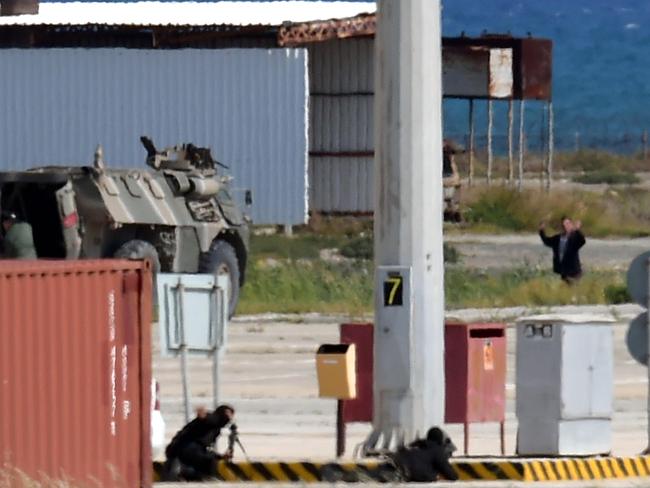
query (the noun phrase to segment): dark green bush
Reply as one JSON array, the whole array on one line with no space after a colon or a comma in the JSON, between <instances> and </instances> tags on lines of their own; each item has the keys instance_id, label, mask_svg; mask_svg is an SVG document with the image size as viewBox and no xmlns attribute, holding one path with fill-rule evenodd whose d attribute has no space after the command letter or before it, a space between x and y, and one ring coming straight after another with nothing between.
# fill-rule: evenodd
<instances>
[{"instance_id":1,"label":"dark green bush","mask_svg":"<svg viewBox=\"0 0 650 488\"><path fill-rule=\"evenodd\" d=\"M465 214L467 221L473 223L492 224L500 228L515 231L521 231L527 229L530 224L539 220L538 216L527 212L527 202L528 196L524 194L510 189L500 188L494 188L490 190L482 192L478 199L473 202Z\"/></svg>"},{"instance_id":2,"label":"dark green bush","mask_svg":"<svg viewBox=\"0 0 650 488\"><path fill-rule=\"evenodd\" d=\"M443 248L443 252L444 262L450 264L455 264L461 262L461 254L454 246L450 244L444 243Z\"/></svg>"},{"instance_id":3,"label":"dark green bush","mask_svg":"<svg viewBox=\"0 0 650 488\"><path fill-rule=\"evenodd\" d=\"M369 260L373 258L373 248L374 246L373 237L370 235L353 238L341 247L340 252L343 257L354 259L362 259Z\"/></svg>"},{"instance_id":4,"label":"dark green bush","mask_svg":"<svg viewBox=\"0 0 650 488\"><path fill-rule=\"evenodd\" d=\"M609 304L620 304L629 303L633 301L629 293L626 285L622 284L613 284L611 285L607 285L604 289L605 300Z\"/></svg>"},{"instance_id":5,"label":"dark green bush","mask_svg":"<svg viewBox=\"0 0 650 488\"><path fill-rule=\"evenodd\" d=\"M639 183L641 181L635 173L622 172L617 170L605 169L598 170L574 177L573 181L584 184L607 184L611 185L618 184L626 184L630 185Z\"/></svg>"}]
</instances>

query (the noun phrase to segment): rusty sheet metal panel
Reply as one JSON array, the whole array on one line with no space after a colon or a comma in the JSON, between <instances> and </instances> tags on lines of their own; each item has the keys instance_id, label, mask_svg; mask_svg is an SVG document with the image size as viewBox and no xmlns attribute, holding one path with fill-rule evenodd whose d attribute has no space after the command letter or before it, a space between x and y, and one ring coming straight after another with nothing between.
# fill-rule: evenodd
<instances>
[{"instance_id":1,"label":"rusty sheet metal panel","mask_svg":"<svg viewBox=\"0 0 650 488\"><path fill-rule=\"evenodd\" d=\"M513 87L512 66L512 50L499 48L491 49L486 47L468 46L452 46L443 48L443 94L447 97L478 98L509 98L512 94Z\"/></svg>"},{"instance_id":2,"label":"rusty sheet metal panel","mask_svg":"<svg viewBox=\"0 0 650 488\"><path fill-rule=\"evenodd\" d=\"M134 487L151 485L150 417L151 373L150 328L152 279L149 267L146 263L114 260L89 261L0 261L0 453L2 476L14 476L18 471L35 480L47 480L48 487L55 480L66 480L71 486Z\"/></svg>"},{"instance_id":3,"label":"rusty sheet metal panel","mask_svg":"<svg viewBox=\"0 0 650 488\"><path fill-rule=\"evenodd\" d=\"M374 184L373 173L374 159L370 157L310 157L310 205L313 211L328 213L355 213L364 214L372 212L374 207L373 198L373 190Z\"/></svg>"},{"instance_id":4,"label":"rusty sheet metal panel","mask_svg":"<svg viewBox=\"0 0 650 488\"><path fill-rule=\"evenodd\" d=\"M489 82L488 93L491 98L511 98L513 94L513 53L512 49L495 48L490 50L489 69Z\"/></svg>"},{"instance_id":5,"label":"rusty sheet metal panel","mask_svg":"<svg viewBox=\"0 0 650 488\"><path fill-rule=\"evenodd\" d=\"M442 38L443 52L443 73L446 68L444 56L446 52L467 52L475 50L482 51L497 49L508 49L512 51L512 96L516 99L552 100L552 40L541 38L519 38L508 35L490 34L484 36L474 38L466 37L446 37ZM453 96L466 97L471 95L455 94L451 91L445 91L444 96ZM478 63L475 59L474 64Z\"/></svg>"},{"instance_id":6,"label":"rusty sheet metal panel","mask_svg":"<svg viewBox=\"0 0 650 488\"><path fill-rule=\"evenodd\" d=\"M516 89L515 94L518 99L552 100L552 41L548 39L519 39L519 48L516 52L515 74L516 84Z\"/></svg>"}]
</instances>

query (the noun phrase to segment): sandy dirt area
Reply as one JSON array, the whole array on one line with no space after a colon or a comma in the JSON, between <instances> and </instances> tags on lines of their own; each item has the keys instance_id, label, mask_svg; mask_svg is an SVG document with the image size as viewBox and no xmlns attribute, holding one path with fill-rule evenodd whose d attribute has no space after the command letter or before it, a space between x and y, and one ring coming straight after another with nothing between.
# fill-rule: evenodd
<instances>
[{"instance_id":1,"label":"sandy dirt area","mask_svg":"<svg viewBox=\"0 0 650 488\"><path fill-rule=\"evenodd\" d=\"M507 268L526 266L538 266L550 269L552 262L552 254L550 248L545 247L537 234L503 235L458 234L450 233L445 236L445 241L453 245L461 254L461 265L466 267L484 269ZM585 270L602 268L626 270L631 260L639 254L650 249L650 238L618 239L595 239L589 237L588 229L584 229L587 241L580 254Z\"/></svg>"}]
</instances>

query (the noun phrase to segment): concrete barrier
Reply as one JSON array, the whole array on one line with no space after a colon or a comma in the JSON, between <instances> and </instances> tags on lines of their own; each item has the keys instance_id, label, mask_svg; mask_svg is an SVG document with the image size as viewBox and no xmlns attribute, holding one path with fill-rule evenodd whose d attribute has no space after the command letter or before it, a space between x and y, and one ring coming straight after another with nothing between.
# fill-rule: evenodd
<instances>
[{"instance_id":1,"label":"concrete barrier","mask_svg":"<svg viewBox=\"0 0 650 488\"><path fill-rule=\"evenodd\" d=\"M565 481L615 479L650 476L650 455L630 457L547 458L543 459L531 459L511 458L483 460L454 460L452 464L461 481L498 480L508 480L529 482L548 481ZM397 471L391 463L383 462L337 463L291 462L243 462L231 463L220 461L217 466L217 478L223 481L234 482L240 481L253 482L257 481L264 482L273 481L306 483L315 482L361 482L368 481L391 482L398 481ZM161 463L154 463L154 481L161 481Z\"/></svg>"}]
</instances>

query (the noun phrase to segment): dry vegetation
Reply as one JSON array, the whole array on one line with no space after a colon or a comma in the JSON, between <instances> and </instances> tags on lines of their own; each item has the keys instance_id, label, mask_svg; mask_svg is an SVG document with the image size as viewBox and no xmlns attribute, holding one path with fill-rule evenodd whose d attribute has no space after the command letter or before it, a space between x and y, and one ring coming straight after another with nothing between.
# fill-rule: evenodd
<instances>
[{"instance_id":1,"label":"dry vegetation","mask_svg":"<svg viewBox=\"0 0 650 488\"><path fill-rule=\"evenodd\" d=\"M541 190L526 190L520 193L515 190L502 187L482 188L467 189L463 195L466 223L460 230L474 232L536 232L540 221L557 222L562 215L569 215L582 221L585 226L590 229L590 235L597 237L626 236L630 237L650 235L650 192L644 189L631 187L621 188L611 188L601 191L555 190L549 193Z\"/></svg>"}]
</instances>

